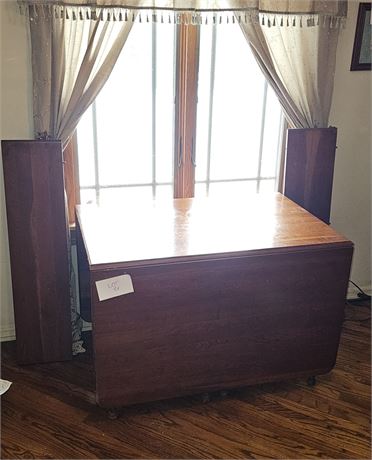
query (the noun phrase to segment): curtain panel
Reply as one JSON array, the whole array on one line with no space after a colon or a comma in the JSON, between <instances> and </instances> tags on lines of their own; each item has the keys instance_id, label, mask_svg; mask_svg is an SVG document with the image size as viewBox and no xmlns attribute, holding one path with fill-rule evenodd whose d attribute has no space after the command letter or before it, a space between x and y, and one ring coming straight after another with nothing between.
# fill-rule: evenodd
<instances>
[{"instance_id":1,"label":"curtain panel","mask_svg":"<svg viewBox=\"0 0 372 460\"><path fill-rule=\"evenodd\" d=\"M132 23L149 21L202 24L217 24L224 22L239 23L260 67L279 98L290 126L302 128L327 126L331 102L338 32L346 17L348 3L344 0L181 0L18 0L22 11L29 15L33 53L34 103L35 132L40 136L62 139L64 143L73 132L81 116L95 98L107 79L124 44Z\"/></svg>"},{"instance_id":2,"label":"curtain panel","mask_svg":"<svg viewBox=\"0 0 372 460\"><path fill-rule=\"evenodd\" d=\"M106 81L120 53L133 22L149 21L202 24L217 24L224 22L239 23L260 67L279 98L290 126L302 128L327 126L331 102L338 32L346 17L347 0L123 0L18 0L22 11L29 15L30 22L33 63L35 132L40 136L61 139L65 143L73 132L81 116L93 101Z\"/></svg>"},{"instance_id":3,"label":"curtain panel","mask_svg":"<svg viewBox=\"0 0 372 460\"><path fill-rule=\"evenodd\" d=\"M241 28L258 64L278 97L290 127L295 128L327 128L332 98L337 45L339 29L332 26L332 19L315 14L310 27L303 27L300 19L295 15L288 15L284 18L280 15L272 15L265 19L259 15L259 20L240 24ZM283 26L282 22L292 23L292 27Z\"/></svg>"},{"instance_id":4,"label":"curtain panel","mask_svg":"<svg viewBox=\"0 0 372 460\"><path fill-rule=\"evenodd\" d=\"M30 23L32 58L33 85L34 123L36 137L59 139L65 144L74 131L78 122L85 111L94 100L107 80L123 47L132 26L132 22L95 21L85 19L81 21L72 21L53 15L43 17L42 6L38 5L30 13Z\"/></svg>"}]
</instances>

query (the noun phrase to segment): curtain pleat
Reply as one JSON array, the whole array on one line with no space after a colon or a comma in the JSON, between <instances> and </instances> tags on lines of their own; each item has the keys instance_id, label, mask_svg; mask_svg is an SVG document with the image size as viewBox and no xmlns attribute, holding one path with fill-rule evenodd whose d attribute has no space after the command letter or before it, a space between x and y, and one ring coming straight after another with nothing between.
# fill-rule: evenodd
<instances>
[{"instance_id":1,"label":"curtain pleat","mask_svg":"<svg viewBox=\"0 0 372 460\"><path fill-rule=\"evenodd\" d=\"M34 122L36 137L59 139L65 144L73 133L81 117L85 111L94 100L106 82L114 66L125 43L132 26L132 22L82 20L72 21L54 14L42 18L41 5L30 7L30 21L34 99Z\"/></svg>"},{"instance_id":2,"label":"curtain pleat","mask_svg":"<svg viewBox=\"0 0 372 460\"><path fill-rule=\"evenodd\" d=\"M315 17L311 27L304 27L296 17L271 16L270 24L262 20L239 24L261 69L277 95L290 126L296 128L314 128L327 127L332 98L336 53L339 29L332 26L332 20L327 18L320 21L320 17ZM287 22L292 23L292 27L287 27L281 21Z\"/></svg>"},{"instance_id":3,"label":"curtain pleat","mask_svg":"<svg viewBox=\"0 0 372 460\"><path fill-rule=\"evenodd\" d=\"M306 121L300 110L294 103L290 94L281 80L277 72L261 26L258 21L253 21L248 23L241 23L240 25L244 35L255 57L258 64L266 78L278 97L286 118L292 126L301 127L306 127Z\"/></svg>"}]
</instances>

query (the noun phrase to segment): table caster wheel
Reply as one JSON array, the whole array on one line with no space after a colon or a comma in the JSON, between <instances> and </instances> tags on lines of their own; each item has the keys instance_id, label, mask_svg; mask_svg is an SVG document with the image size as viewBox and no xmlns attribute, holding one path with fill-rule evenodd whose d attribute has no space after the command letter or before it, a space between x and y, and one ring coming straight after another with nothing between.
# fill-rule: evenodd
<instances>
[{"instance_id":1,"label":"table caster wheel","mask_svg":"<svg viewBox=\"0 0 372 460\"><path fill-rule=\"evenodd\" d=\"M307 381L307 385L310 386L315 386L316 384L316 378L315 376L311 376L309 377L308 377Z\"/></svg>"},{"instance_id":2,"label":"table caster wheel","mask_svg":"<svg viewBox=\"0 0 372 460\"><path fill-rule=\"evenodd\" d=\"M109 420L115 420L119 418L119 414L116 410L112 409L108 409L110 410L107 410L107 416Z\"/></svg>"},{"instance_id":3,"label":"table caster wheel","mask_svg":"<svg viewBox=\"0 0 372 460\"><path fill-rule=\"evenodd\" d=\"M210 402L210 395L209 393L205 393L201 395L201 397L202 403L206 403Z\"/></svg>"}]
</instances>

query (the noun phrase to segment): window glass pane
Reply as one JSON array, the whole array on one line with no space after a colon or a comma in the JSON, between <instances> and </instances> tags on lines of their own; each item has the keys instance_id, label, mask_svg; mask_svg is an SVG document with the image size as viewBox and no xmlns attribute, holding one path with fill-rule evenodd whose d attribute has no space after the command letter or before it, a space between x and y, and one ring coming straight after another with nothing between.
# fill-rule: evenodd
<instances>
[{"instance_id":1,"label":"window glass pane","mask_svg":"<svg viewBox=\"0 0 372 460\"><path fill-rule=\"evenodd\" d=\"M221 199L234 199L238 198L244 200L245 197L247 197L253 193L257 193L256 192L257 181L240 181L238 182L231 182L211 183L209 187L209 196L214 197L218 197Z\"/></svg>"},{"instance_id":2,"label":"window glass pane","mask_svg":"<svg viewBox=\"0 0 372 460\"><path fill-rule=\"evenodd\" d=\"M265 117L264 131L261 170L261 176L266 177L274 177L277 172L277 161L280 145L279 147L281 124L281 107L273 90L268 86Z\"/></svg>"},{"instance_id":3,"label":"window glass pane","mask_svg":"<svg viewBox=\"0 0 372 460\"><path fill-rule=\"evenodd\" d=\"M276 191L275 188L275 179L272 179L268 180L261 180L260 182L259 193L273 193Z\"/></svg>"},{"instance_id":4,"label":"window glass pane","mask_svg":"<svg viewBox=\"0 0 372 460\"><path fill-rule=\"evenodd\" d=\"M196 162L197 166L195 172L195 176L196 180L206 180L207 176L208 143L209 135L210 100L211 86L213 78L212 72L212 39L215 32L215 27L200 27L199 69L198 86L198 98L196 144Z\"/></svg>"},{"instance_id":5,"label":"window glass pane","mask_svg":"<svg viewBox=\"0 0 372 460\"><path fill-rule=\"evenodd\" d=\"M96 201L96 190L94 189L80 189L80 203L83 204L88 204L95 203Z\"/></svg>"},{"instance_id":6,"label":"window glass pane","mask_svg":"<svg viewBox=\"0 0 372 460\"><path fill-rule=\"evenodd\" d=\"M152 189L150 185L145 187L125 187L105 188L101 188L99 194L99 205L109 205L111 206L117 202L119 206L123 206L126 203L138 203L142 201L147 201L152 199Z\"/></svg>"},{"instance_id":7,"label":"window glass pane","mask_svg":"<svg viewBox=\"0 0 372 460\"><path fill-rule=\"evenodd\" d=\"M152 29L152 23L134 24L118 60L109 79L96 100L97 116L97 130L99 161L99 169L100 185L144 183L151 181L152 153Z\"/></svg>"},{"instance_id":8,"label":"window glass pane","mask_svg":"<svg viewBox=\"0 0 372 460\"><path fill-rule=\"evenodd\" d=\"M81 186L95 185L94 152L94 125L97 136L98 186L145 184L161 182L173 183L173 165L174 69L174 52L175 30L174 24L157 24L143 22L134 24L117 62L107 82L90 110L84 116L79 124L78 135L80 178ZM104 199L109 193L103 192Z\"/></svg>"},{"instance_id":9,"label":"window glass pane","mask_svg":"<svg viewBox=\"0 0 372 460\"><path fill-rule=\"evenodd\" d=\"M195 196L198 197L206 197L207 195L207 187L206 183L196 183L195 186Z\"/></svg>"},{"instance_id":10,"label":"window glass pane","mask_svg":"<svg viewBox=\"0 0 372 460\"><path fill-rule=\"evenodd\" d=\"M213 102L211 152L211 179L222 179L255 177L257 173L257 166L259 150L264 80L261 72L253 57L242 31L238 25L227 24L216 27L216 60Z\"/></svg>"},{"instance_id":11,"label":"window glass pane","mask_svg":"<svg viewBox=\"0 0 372 460\"><path fill-rule=\"evenodd\" d=\"M173 199L173 185L159 185L157 186L156 187L156 199L165 199L169 200Z\"/></svg>"},{"instance_id":12,"label":"window glass pane","mask_svg":"<svg viewBox=\"0 0 372 460\"><path fill-rule=\"evenodd\" d=\"M269 88L238 24L220 24L216 27L200 27L200 56L198 86L196 172L196 181L208 181L207 172L208 156L209 126L211 126L210 151L210 180L216 180L254 178L258 176L259 170L261 135L263 134L262 149L261 176L275 177L277 170L278 145L281 122L281 108L273 91ZM218 184L211 184L210 193L217 189L222 192L229 193L235 189L238 194L241 186L246 191L257 192L257 182L233 184L222 182ZM206 189L201 183L195 187L195 196L202 196L206 194Z\"/></svg>"},{"instance_id":13,"label":"window glass pane","mask_svg":"<svg viewBox=\"0 0 372 460\"><path fill-rule=\"evenodd\" d=\"M174 47L175 29L173 24L161 24L157 26L154 23L153 27L156 27L156 61L155 65L156 73L156 113L155 117L156 131L156 182L172 182L173 170L173 142L174 106Z\"/></svg>"},{"instance_id":14,"label":"window glass pane","mask_svg":"<svg viewBox=\"0 0 372 460\"><path fill-rule=\"evenodd\" d=\"M81 186L94 186L95 182L94 150L93 131L92 106L87 109L87 110L82 117L79 123L77 131L78 145L79 180Z\"/></svg>"}]
</instances>

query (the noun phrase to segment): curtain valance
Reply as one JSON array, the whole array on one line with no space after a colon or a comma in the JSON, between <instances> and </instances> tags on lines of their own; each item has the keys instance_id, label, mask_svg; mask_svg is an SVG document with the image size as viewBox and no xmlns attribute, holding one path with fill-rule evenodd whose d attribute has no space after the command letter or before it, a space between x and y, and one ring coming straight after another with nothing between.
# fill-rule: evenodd
<instances>
[{"instance_id":1,"label":"curtain valance","mask_svg":"<svg viewBox=\"0 0 372 460\"><path fill-rule=\"evenodd\" d=\"M31 12L31 15L40 19L51 15L62 18L76 20L83 19L123 21L151 21L164 22L171 19L177 22L207 23L234 22L259 21L270 26L278 20L281 26L311 26L319 23L320 17L330 18L334 27L338 27L346 17L347 9L347 0L18 0L22 12L27 13ZM185 12L192 14L189 18L181 14Z\"/></svg>"}]
</instances>

